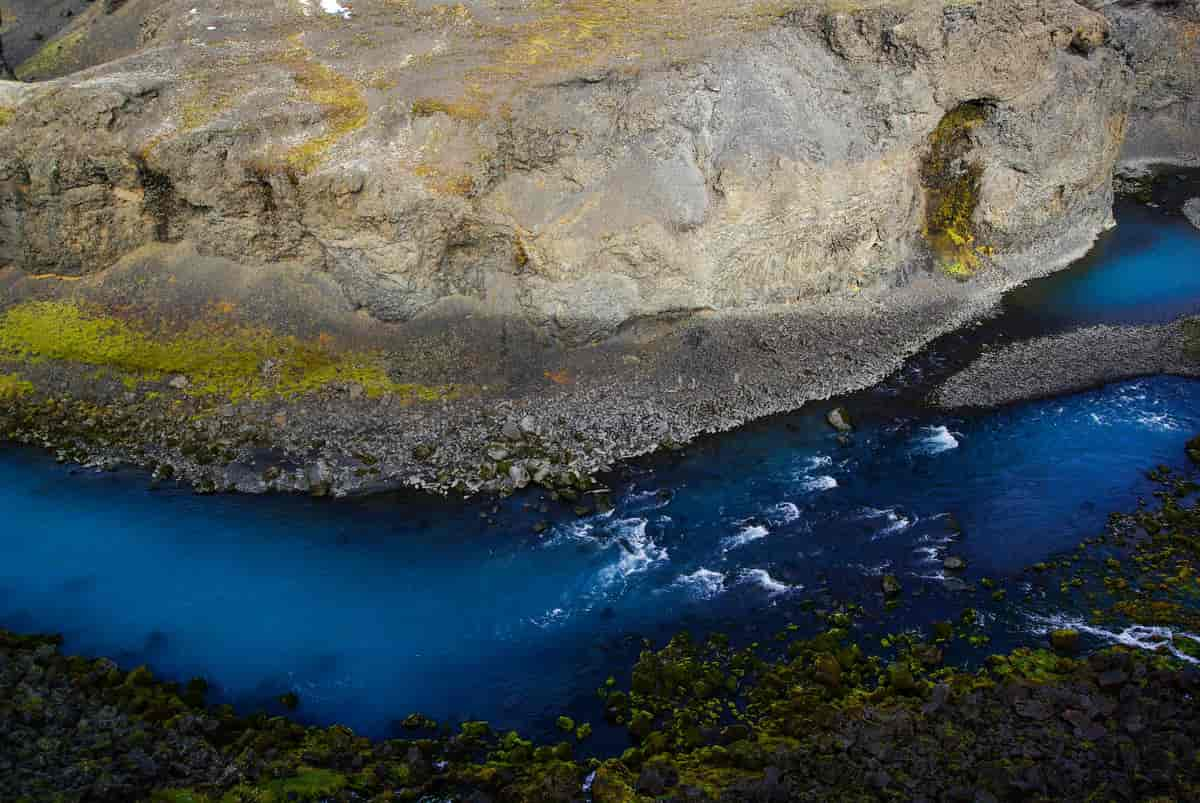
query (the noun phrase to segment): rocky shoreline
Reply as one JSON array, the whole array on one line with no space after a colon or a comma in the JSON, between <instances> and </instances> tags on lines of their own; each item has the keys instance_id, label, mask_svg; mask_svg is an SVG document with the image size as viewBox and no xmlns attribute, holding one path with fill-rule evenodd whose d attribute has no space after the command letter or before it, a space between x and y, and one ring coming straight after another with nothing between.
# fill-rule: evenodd
<instances>
[{"instance_id":1,"label":"rocky shoreline","mask_svg":"<svg viewBox=\"0 0 1200 803\"><path fill-rule=\"evenodd\" d=\"M1093 230L1081 227L1078 238L1060 238L1050 251L1036 251L968 285L940 277L917 278L905 287L755 314L698 316L645 343L634 334L555 362L564 384L538 377L522 394L466 391L456 399L413 400L388 392L375 398L353 382L340 382L295 400L274 396L230 402L196 394L173 373L139 383L137 394L130 391L125 372L89 370L83 378L78 366L50 360L20 366L20 376L32 386L9 393L0 411L0 424L9 439L55 449L63 460L98 467L132 463L206 491L293 492L341 495L409 486L442 493L508 492L535 482L575 504L577 494L596 489L591 477L620 461L687 442L702 434L731 430L748 421L870 386L883 379L933 338L986 315L1008 287L1070 263L1090 247Z\"/></svg>"}]
</instances>

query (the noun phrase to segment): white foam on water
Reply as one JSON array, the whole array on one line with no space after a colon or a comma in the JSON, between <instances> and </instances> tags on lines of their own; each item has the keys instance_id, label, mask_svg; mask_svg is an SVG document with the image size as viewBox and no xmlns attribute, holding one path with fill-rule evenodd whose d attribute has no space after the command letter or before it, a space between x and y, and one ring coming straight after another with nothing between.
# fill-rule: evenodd
<instances>
[{"instance_id":1,"label":"white foam on water","mask_svg":"<svg viewBox=\"0 0 1200 803\"><path fill-rule=\"evenodd\" d=\"M1030 615L1029 619L1033 624L1032 633L1044 635L1055 629L1071 629L1097 637L1108 642L1146 651L1158 651L1164 647L1175 657L1188 663L1200 664L1199 660L1177 649L1172 642L1175 637L1184 637L1200 642L1200 636L1183 631L1176 631L1170 628L1139 625L1132 625L1118 632L1090 625L1080 619L1072 618L1062 614L1056 614L1050 616Z\"/></svg>"},{"instance_id":2,"label":"white foam on water","mask_svg":"<svg viewBox=\"0 0 1200 803\"><path fill-rule=\"evenodd\" d=\"M530 619L530 622L540 629L547 629L555 625L565 622L570 616L568 612L562 608L553 608L540 616Z\"/></svg>"},{"instance_id":3,"label":"white foam on water","mask_svg":"<svg viewBox=\"0 0 1200 803\"><path fill-rule=\"evenodd\" d=\"M744 569L739 575L739 582L758 585L771 596L783 594L804 589L801 585L790 585L777 580L770 575L765 569Z\"/></svg>"},{"instance_id":4,"label":"white foam on water","mask_svg":"<svg viewBox=\"0 0 1200 803\"><path fill-rule=\"evenodd\" d=\"M738 533L723 540L722 545L724 551L729 551L743 546L766 537L769 535L769 530L764 526L755 524L743 527Z\"/></svg>"},{"instance_id":5,"label":"white foam on water","mask_svg":"<svg viewBox=\"0 0 1200 803\"><path fill-rule=\"evenodd\" d=\"M658 489L642 491L635 491L628 494L625 498L623 507L632 512L644 512L659 509L669 504L670 499L661 497Z\"/></svg>"},{"instance_id":6,"label":"white foam on water","mask_svg":"<svg viewBox=\"0 0 1200 803\"><path fill-rule=\"evenodd\" d=\"M925 427L924 431L929 434L921 441L921 451L926 454L933 455L958 448L960 443L957 437L945 425L932 427Z\"/></svg>"},{"instance_id":7,"label":"white foam on water","mask_svg":"<svg viewBox=\"0 0 1200 803\"><path fill-rule=\"evenodd\" d=\"M696 571L690 574L679 576L672 584L687 589L693 598L705 600L713 599L725 591L725 574L702 567Z\"/></svg>"},{"instance_id":8,"label":"white foam on water","mask_svg":"<svg viewBox=\"0 0 1200 803\"><path fill-rule=\"evenodd\" d=\"M942 549L935 546L924 546L914 549L914 553L921 556L921 563L936 563L942 561Z\"/></svg>"},{"instance_id":9,"label":"white foam on water","mask_svg":"<svg viewBox=\"0 0 1200 803\"><path fill-rule=\"evenodd\" d=\"M864 576L881 576L893 567L892 560L885 560L878 564L870 566L861 563L853 564L855 568L859 569Z\"/></svg>"},{"instance_id":10,"label":"white foam on water","mask_svg":"<svg viewBox=\"0 0 1200 803\"><path fill-rule=\"evenodd\" d=\"M584 520L579 520L556 526L548 537L540 545L545 548L552 548L568 543L593 542L597 540L593 534L595 525L591 522Z\"/></svg>"},{"instance_id":11,"label":"white foam on water","mask_svg":"<svg viewBox=\"0 0 1200 803\"><path fill-rule=\"evenodd\" d=\"M912 516L899 512L895 508L890 509L878 510L870 508L864 509L871 512L867 514L867 518L882 518L886 520L886 524L871 537L873 541L891 537L910 528L920 519L916 515Z\"/></svg>"},{"instance_id":12,"label":"white foam on water","mask_svg":"<svg viewBox=\"0 0 1200 803\"><path fill-rule=\"evenodd\" d=\"M612 526L617 530L611 541L620 552L620 556L616 563L606 567L599 572L599 581L606 586L617 581L645 571L654 565L669 559L669 554L666 549L657 545L646 533L647 520L639 518L616 520Z\"/></svg>"},{"instance_id":13,"label":"white foam on water","mask_svg":"<svg viewBox=\"0 0 1200 803\"><path fill-rule=\"evenodd\" d=\"M780 502L770 509L770 513L775 520L782 524L788 524L797 520L800 516L799 508L794 503L788 502Z\"/></svg>"},{"instance_id":14,"label":"white foam on water","mask_svg":"<svg viewBox=\"0 0 1200 803\"><path fill-rule=\"evenodd\" d=\"M1148 429L1163 432L1177 431L1181 429L1180 425L1173 417L1165 413L1153 414L1152 412L1137 416L1137 422Z\"/></svg>"},{"instance_id":15,"label":"white foam on water","mask_svg":"<svg viewBox=\"0 0 1200 803\"><path fill-rule=\"evenodd\" d=\"M834 477L827 475L808 478L801 482L801 487L805 490L811 492L817 492L831 490L838 487L839 483Z\"/></svg>"},{"instance_id":16,"label":"white foam on water","mask_svg":"<svg viewBox=\"0 0 1200 803\"><path fill-rule=\"evenodd\" d=\"M339 0L320 0L321 9L327 14L340 16L344 19L351 19L351 11L340 4Z\"/></svg>"}]
</instances>

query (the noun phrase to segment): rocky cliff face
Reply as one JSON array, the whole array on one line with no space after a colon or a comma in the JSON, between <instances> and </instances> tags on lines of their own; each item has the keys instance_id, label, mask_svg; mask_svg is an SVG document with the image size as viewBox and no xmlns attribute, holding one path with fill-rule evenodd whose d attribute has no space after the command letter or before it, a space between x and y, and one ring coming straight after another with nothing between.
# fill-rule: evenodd
<instances>
[{"instance_id":1,"label":"rocky cliff face","mask_svg":"<svg viewBox=\"0 0 1200 803\"><path fill-rule=\"evenodd\" d=\"M1132 167L1164 162L1200 165L1200 3L1195 0L1087 0L1087 5L1102 11L1110 21L1116 45L1134 71L1136 88L1122 161Z\"/></svg>"},{"instance_id":2,"label":"rocky cliff face","mask_svg":"<svg viewBox=\"0 0 1200 803\"><path fill-rule=\"evenodd\" d=\"M369 446L376 475L424 484L453 480L463 462L507 484L512 461L483 458L504 417L533 413L543 438L602 443L584 468L875 380L926 339L974 314L1005 286L1064 264L1111 222L1111 173L1125 139L1134 80L1104 15L1069 0L999 0L979 3L663 2L465 3L454 7L390 0L358 0L350 11L335 3L130 1L110 9L98 4L20 68L29 78L97 65L44 83L0 86L8 123L0 127L0 293L12 309L34 298L66 299L147 327L212 321L232 332L247 327L380 352L391 381L472 387L472 393L441 400L442 411L363 408L379 438ZM412 465L414 437L467 444L442 464ZM22 360L44 348L12 334L8 349ZM348 421L357 396L321 407ZM1125 14L1151 10L1104 8L1119 29ZM323 458L344 464L344 444ZM87 348L68 359L95 364Z\"/></svg>"},{"instance_id":3,"label":"rocky cliff face","mask_svg":"<svg viewBox=\"0 0 1200 803\"><path fill-rule=\"evenodd\" d=\"M450 11L360 2L349 20L303 4L255 3L192 12L187 3L132 4L116 12L138 22L144 47L132 57L44 86L19 107L2 136L5 220L0 259L29 272L79 276L102 272L145 245L187 242L199 255L226 258L247 268L290 261L332 275L351 305L386 323L463 313L516 316L569 345L589 342L641 317L773 305L890 282L930 254L951 271L972 272L983 256L1013 257L1077 214L1104 223L1109 171L1125 125L1127 78L1102 18L1066 1L918 5L833 13L811 4L765 8L761 4L569 3L524 22L516 7L494 20L466 6ZM962 142L936 171L959 191L930 194L927 159L941 137ZM964 107L978 114L955 122Z\"/></svg>"}]
</instances>

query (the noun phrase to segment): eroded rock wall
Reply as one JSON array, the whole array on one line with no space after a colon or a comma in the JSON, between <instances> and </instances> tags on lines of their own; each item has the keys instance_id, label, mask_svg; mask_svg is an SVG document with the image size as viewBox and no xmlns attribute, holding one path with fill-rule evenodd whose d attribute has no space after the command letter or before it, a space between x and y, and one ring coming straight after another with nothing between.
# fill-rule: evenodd
<instances>
[{"instance_id":1,"label":"eroded rock wall","mask_svg":"<svg viewBox=\"0 0 1200 803\"><path fill-rule=\"evenodd\" d=\"M921 170L941 121L963 103L977 103L988 112L972 126L949 171L980 173L961 209L965 279L983 263L1004 265L1068 225L1094 233L1109 220L1109 173L1124 132L1129 90L1128 70L1109 46L1105 18L1066 0L1005 0L974 5L888 4L847 13L808 3L786 8L629 69L620 54L568 53L531 79L478 91L476 74L495 65L443 66L433 52L455 52L488 27L474 17L434 24L422 16L395 30L400 50L436 35L422 65L392 72L379 54L354 52L382 4L359 3L351 20L318 19L266 2L211 21L179 3L153 7L157 23L141 54L45 85L0 132L0 261L30 273L78 276L103 271L145 244L187 241L201 255L227 258L247 267L290 261L333 274L352 306L385 323L475 312L518 318L571 345L609 336L628 322L652 316L775 305L902 282L913 266L945 267L964 262L930 248L928 197Z\"/></svg>"}]
</instances>

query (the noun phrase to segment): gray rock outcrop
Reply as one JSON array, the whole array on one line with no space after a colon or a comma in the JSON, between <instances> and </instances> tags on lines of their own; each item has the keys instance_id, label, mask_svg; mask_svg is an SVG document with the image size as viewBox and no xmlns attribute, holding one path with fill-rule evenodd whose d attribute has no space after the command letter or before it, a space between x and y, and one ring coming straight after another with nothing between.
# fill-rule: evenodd
<instances>
[{"instance_id":1,"label":"gray rock outcrop","mask_svg":"<svg viewBox=\"0 0 1200 803\"><path fill-rule=\"evenodd\" d=\"M1200 165L1200 3L1195 0L1084 0L1085 4L1103 12L1111 23L1114 43L1134 72L1136 85L1122 160L1126 165L1133 166L1161 163Z\"/></svg>"},{"instance_id":2,"label":"gray rock outcrop","mask_svg":"<svg viewBox=\"0 0 1200 803\"><path fill-rule=\"evenodd\" d=\"M1186 218L1198 229L1200 229L1200 198L1194 198L1188 200L1183 207L1183 212Z\"/></svg>"},{"instance_id":3,"label":"gray rock outcrop","mask_svg":"<svg viewBox=\"0 0 1200 803\"><path fill-rule=\"evenodd\" d=\"M5 56L4 45L4 17L3 10L0 10L0 80L14 80L15 76Z\"/></svg>"}]
</instances>

